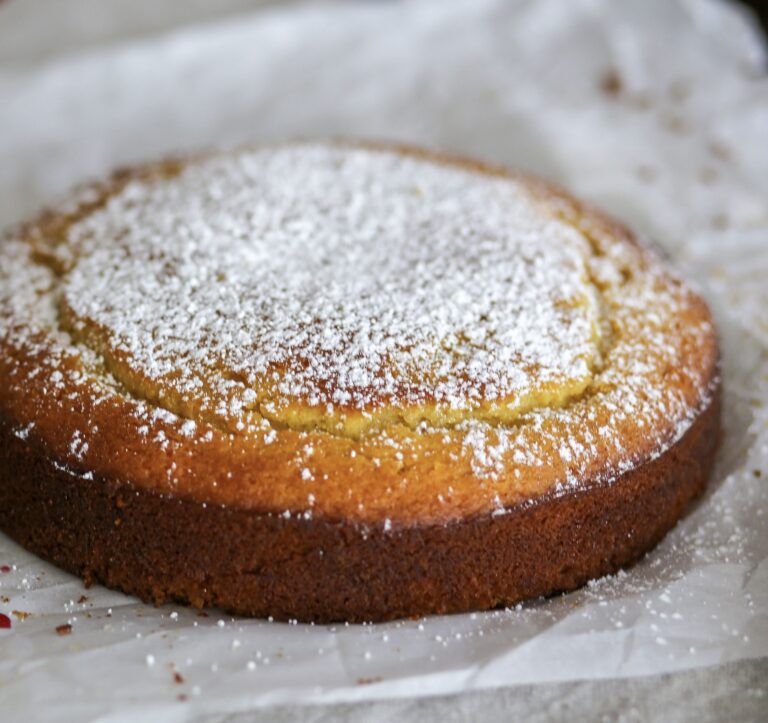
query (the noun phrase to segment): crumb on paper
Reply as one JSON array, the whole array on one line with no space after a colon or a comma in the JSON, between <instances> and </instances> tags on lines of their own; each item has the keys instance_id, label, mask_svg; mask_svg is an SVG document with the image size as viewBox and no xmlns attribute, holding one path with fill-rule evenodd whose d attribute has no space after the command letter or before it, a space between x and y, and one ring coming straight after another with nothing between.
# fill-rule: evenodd
<instances>
[{"instance_id":1,"label":"crumb on paper","mask_svg":"<svg viewBox=\"0 0 768 723\"><path fill-rule=\"evenodd\" d=\"M384 679L379 676L374 677L362 677L357 679L356 684L360 686L365 685L371 685L380 682Z\"/></svg>"},{"instance_id":2,"label":"crumb on paper","mask_svg":"<svg viewBox=\"0 0 768 723\"><path fill-rule=\"evenodd\" d=\"M600 88L606 95L615 97L621 94L624 84L620 74L616 69L610 69L604 73L600 80Z\"/></svg>"}]
</instances>

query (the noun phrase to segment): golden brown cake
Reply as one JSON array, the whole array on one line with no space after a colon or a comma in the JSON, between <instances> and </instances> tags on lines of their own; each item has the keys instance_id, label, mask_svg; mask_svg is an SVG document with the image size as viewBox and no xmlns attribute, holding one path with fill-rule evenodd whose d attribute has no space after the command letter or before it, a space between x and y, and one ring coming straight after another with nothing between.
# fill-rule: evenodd
<instances>
[{"instance_id":1,"label":"golden brown cake","mask_svg":"<svg viewBox=\"0 0 768 723\"><path fill-rule=\"evenodd\" d=\"M569 589L632 562L661 539L705 485L719 434L718 342L707 305L626 229L557 189L526 177L412 149L302 143L162 163L118 173L109 182L81 190L66 204L11 232L0 246L0 528L37 554L72 572L157 603L173 600L277 619L366 621L488 608Z\"/></svg>"}]
</instances>

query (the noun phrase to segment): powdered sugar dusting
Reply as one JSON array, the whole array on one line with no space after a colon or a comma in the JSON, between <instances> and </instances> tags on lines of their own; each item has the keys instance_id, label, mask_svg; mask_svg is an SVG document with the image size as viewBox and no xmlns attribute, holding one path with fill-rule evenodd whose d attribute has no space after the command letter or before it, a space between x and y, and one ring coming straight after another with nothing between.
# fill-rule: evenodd
<instances>
[{"instance_id":1,"label":"powdered sugar dusting","mask_svg":"<svg viewBox=\"0 0 768 723\"><path fill-rule=\"evenodd\" d=\"M389 152L329 146L300 145L221 156L191 165L174 178L128 184L102 208L69 228L67 244L56 252L69 268L62 292L76 335L105 329L107 354L126 354L134 369L200 405L202 414L231 424L251 412L278 419L284 407L297 404L315 410L321 420L341 408L372 412L386 404L407 407L433 402L457 410L471 410L496 399L511 408L541 386L586 383L598 353L594 340L597 311L585 269L586 241L572 227L544 214L517 183Z\"/></svg>"},{"instance_id":2,"label":"powdered sugar dusting","mask_svg":"<svg viewBox=\"0 0 768 723\"><path fill-rule=\"evenodd\" d=\"M706 316L692 316L689 292L649 255L590 220L587 228L554 198L538 200L524 183L390 151L343 146L300 144L214 156L179 168L129 177L100 204L98 194L85 196L88 207L60 234L42 229L2 245L1 338L32 353L38 346L52 365L45 373L47 388L55 395L95 378L103 395L127 395L134 406L140 437L171 453L178 441L211 442L214 428L231 435L258 434L262 449L276 447L285 426L303 431L295 478L320 506L328 476L313 452L327 432L357 439L348 459L360 454L378 469L400 470L429 461L437 448L447 465L467 464L475 478L498 482L480 491L499 514L518 487L538 478L554 480L563 491L604 467L615 475L639 461L623 447L644 437L657 452L681 436L708 397L706 370L690 360L712 352L712 327ZM86 466L91 439L74 430L67 449L73 461ZM187 463L169 460L165 476L172 485ZM83 364L58 368L57 358L77 357ZM354 508L364 516L372 500L359 498ZM450 497L441 487L434 494L442 507Z\"/></svg>"}]
</instances>

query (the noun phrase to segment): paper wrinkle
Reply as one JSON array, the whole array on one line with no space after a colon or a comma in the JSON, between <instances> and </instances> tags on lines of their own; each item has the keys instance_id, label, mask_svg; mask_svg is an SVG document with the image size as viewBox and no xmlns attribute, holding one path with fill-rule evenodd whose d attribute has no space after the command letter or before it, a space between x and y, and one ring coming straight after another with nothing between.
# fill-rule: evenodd
<instances>
[{"instance_id":1,"label":"paper wrinkle","mask_svg":"<svg viewBox=\"0 0 768 723\"><path fill-rule=\"evenodd\" d=\"M661 544L634 568L569 595L531 602L517 609L369 626L297 626L242 619L170 606L157 609L101 587L89 589L0 536L0 563L15 566L0 578L0 611L12 617L12 631L0 631L0 678L5 710L43 720L186 719L277 703L293 704L441 694L502 685L635 676L695 668L768 654L768 292L768 208L764 181L768 177L766 53L754 29L734 6L720 1L522 2L460 0L453 3L292 4L136 41L126 41L28 67L0 71L0 227L19 220L85 178L102 176L115 166L198 148L301 137L383 138L416 143L538 172L610 211L660 245L706 295L715 310L723 339L724 443L708 494ZM59 637L54 627L70 621L74 631ZM23 622L12 611L31 612Z\"/></svg>"}]
</instances>

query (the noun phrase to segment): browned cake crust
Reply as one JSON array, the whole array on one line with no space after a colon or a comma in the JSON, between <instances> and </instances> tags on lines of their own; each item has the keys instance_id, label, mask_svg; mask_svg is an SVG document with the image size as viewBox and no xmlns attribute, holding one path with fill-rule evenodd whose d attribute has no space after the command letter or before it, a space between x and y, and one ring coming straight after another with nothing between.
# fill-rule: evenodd
<instances>
[{"instance_id":1,"label":"browned cake crust","mask_svg":"<svg viewBox=\"0 0 768 723\"><path fill-rule=\"evenodd\" d=\"M174 600L251 615L307 621L369 621L490 608L573 588L636 560L670 529L706 483L718 442L720 398L716 333L707 306L620 225L546 184L475 164L413 151L368 150L517 184L533 209L580 233L590 256L589 288L599 299L598 319L583 344L596 355L550 381L505 398L496 406L481 402L442 404L438 396L420 392L421 377L408 378L385 399L364 388L359 406L306 401L303 370L277 369L304 381L299 394L257 379L260 405L230 416L237 404L212 405L220 372L229 392L240 376L208 366L191 387L142 363L143 349L114 341L122 327L108 328L113 305L94 296L81 312L77 287L60 290L86 252L70 242L69 229L105 209L131 182L150 189L183 172L185 164L167 163L121 174L70 205L16 231L7 242L15 254L29 253L4 280L10 286L21 276L30 297L0 296L0 528L28 549L91 582L97 581L156 603ZM591 303L574 297L561 303L580 311ZM533 366L529 377L547 376L540 366ZM181 375L197 361L179 361Z\"/></svg>"},{"instance_id":2,"label":"browned cake crust","mask_svg":"<svg viewBox=\"0 0 768 723\"><path fill-rule=\"evenodd\" d=\"M615 572L655 546L705 486L718 443L719 397L717 393L682 438L662 455L621 475L611 483L586 485L582 490L539 498L532 504L522 504L502 516L478 515L444 524L412 525L386 535L381 528L367 530L347 520L285 519L252 511L188 501L99 478L87 480L53 467L44 452L14 437L7 423L0 425L0 527L29 550L84 578L87 584L99 582L157 604L174 601L281 620L361 622L493 608L552 593L570 591L590 579Z\"/></svg>"}]
</instances>

